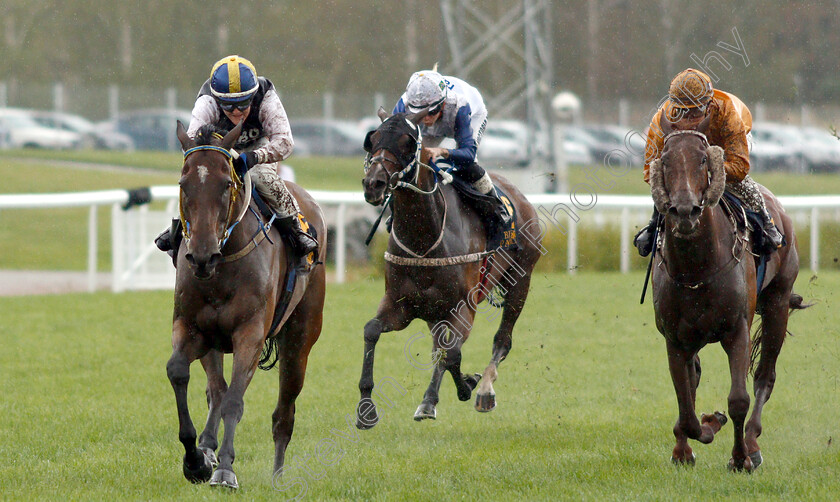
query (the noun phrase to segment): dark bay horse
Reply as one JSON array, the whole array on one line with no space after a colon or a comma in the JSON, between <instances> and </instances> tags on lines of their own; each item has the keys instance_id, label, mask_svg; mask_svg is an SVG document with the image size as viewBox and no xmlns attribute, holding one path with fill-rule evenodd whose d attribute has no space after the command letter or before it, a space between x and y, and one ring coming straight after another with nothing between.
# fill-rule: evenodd
<instances>
[{"instance_id":1,"label":"dark bay horse","mask_svg":"<svg viewBox=\"0 0 840 502\"><path fill-rule=\"evenodd\" d=\"M705 135L709 126L708 118L694 130L678 130L663 117L664 148L660 159L651 163L651 191L658 210L665 215L661 244L657 251L652 277L656 326L666 340L669 368L679 405L679 416L673 430L677 441L671 459L678 464L693 464L695 456L687 440L691 438L707 444L727 421L720 412L696 418L695 401L701 371L698 351L709 343L720 342L728 357L731 377L728 410L734 426L734 444L728 468L750 472L760 465L762 458L757 439L762 432L761 413L773 389L776 377L775 365L785 338L790 310L803 308L802 297L791 291L800 268L794 227L776 198L768 191L763 192L768 208L789 243L770 256L761 293L757 295L756 267L746 232L741 233L719 203L725 187L723 149L709 145ZM755 401L751 417L744 427L750 403L745 381L751 365L751 353L761 355L754 373ZM750 331L756 311L763 318L751 348Z\"/></svg>"},{"instance_id":2,"label":"dark bay horse","mask_svg":"<svg viewBox=\"0 0 840 502\"><path fill-rule=\"evenodd\" d=\"M383 123L366 138L365 146L370 155L369 164L363 183L366 202L381 206L389 193L393 198L393 223L385 265L385 292L374 318L364 326L364 359L359 386L361 397L357 411L357 427L368 430L378 422L377 408L371 397L374 386L373 368L375 347L381 333L402 330L414 319L426 320L433 339L434 352L431 381L414 416L415 420L435 419L441 381L445 371L451 372L459 400L466 401L480 380L475 406L478 411L491 411L496 405L493 383L497 376L497 367L511 350L513 329L528 296L531 273L540 255L541 236L522 224L537 217L534 208L516 188L504 178L493 176L494 182L503 188L516 208L520 232L519 249L495 252L491 258L484 255L486 243L485 229L477 212L463 201L451 186L439 184L430 168L419 157L421 138L418 123L427 114L427 110L412 114L399 113L391 117L381 108L378 114ZM505 302L500 326L495 335L490 363L482 375L461 374L461 347L468 338L478 306L491 283L503 286ZM482 283L482 270L490 270Z\"/></svg>"},{"instance_id":3,"label":"dark bay horse","mask_svg":"<svg viewBox=\"0 0 840 502\"><path fill-rule=\"evenodd\" d=\"M179 438L185 449L182 472L189 481L238 488L238 483L232 467L234 460L234 433L243 413L243 396L261 360L262 350L275 349L280 378L280 390L277 405L272 417L272 429L275 446L274 472L282 471L286 449L293 433L295 401L303 386L308 355L321 331L325 289L324 266L316 266L308 273L299 274L294 292L290 296L285 316L273 334L268 333L279 300L284 291L288 251L276 229L271 229L266 236L255 203L250 199L251 187L247 175L244 184L233 169L229 150L241 133L241 124L223 137L202 128L197 136L198 143L189 138L179 121L177 135L186 154L180 180L180 208L184 229L184 242L177 257L177 266L172 337L173 353L167 364L167 373L175 393L179 420ZM187 406L187 388L190 376L190 363L199 358L207 376L206 392L209 410L205 427L196 446L196 433ZM307 192L293 183L286 183L309 223L316 228L320 246L319 262L324 260L326 228L320 208ZM230 387L225 380L223 370L223 353L234 354ZM218 427L223 419L225 431L215 471Z\"/></svg>"}]
</instances>

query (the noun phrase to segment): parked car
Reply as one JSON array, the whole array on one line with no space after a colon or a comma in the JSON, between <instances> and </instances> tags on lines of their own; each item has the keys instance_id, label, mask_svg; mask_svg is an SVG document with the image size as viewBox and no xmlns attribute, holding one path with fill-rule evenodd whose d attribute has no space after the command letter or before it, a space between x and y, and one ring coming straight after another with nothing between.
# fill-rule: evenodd
<instances>
[{"instance_id":1,"label":"parked car","mask_svg":"<svg viewBox=\"0 0 840 502\"><path fill-rule=\"evenodd\" d=\"M363 147L366 131L361 128L354 122L337 120L327 121L319 119L299 119L290 120L292 135L295 142L305 145L307 147L296 152L299 156L308 153L314 155L349 156L361 156L365 154Z\"/></svg>"},{"instance_id":2,"label":"parked car","mask_svg":"<svg viewBox=\"0 0 840 502\"><path fill-rule=\"evenodd\" d=\"M596 159L603 162L605 156L609 154L616 155L614 162L624 162L623 158L628 159L632 166L639 166L643 165L646 140L642 133L622 126L609 124L601 124L597 125L586 125L582 129L599 142L600 148L597 152Z\"/></svg>"},{"instance_id":3,"label":"parked car","mask_svg":"<svg viewBox=\"0 0 840 502\"><path fill-rule=\"evenodd\" d=\"M517 154L524 159L520 164L527 165L533 157L547 153L549 142L547 132L536 131L533 138L529 141L528 127L524 122L513 120L489 120L479 149L483 157L487 139L497 137L515 141L517 148ZM569 164L582 165L592 164L593 160L589 147L571 134L567 130L563 146L565 159Z\"/></svg>"},{"instance_id":4,"label":"parked car","mask_svg":"<svg viewBox=\"0 0 840 502\"><path fill-rule=\"evenodd\" d=\"M752 133L755 143L763 141L774 143L783 147L788 153L793 155L794 161L790 168L796 172L803 172L834 170L840 167L836 142L826 130L824 134L820 130L813 128L804 129L791 125L765 122L753 124Z\"/></svg>"},{"instance_id":5,"label":"parked car","mask_svg":"<svg viewBox=\"0 0 840 502\"><path fill-rule=\"evenodd\" d=\"M101 125L97 125L85 118L78 115L48 111L34 111L30 114L36 122L43 126L78 133L81 137L80 148L130 151L134 149L134 142L128 135L115 131L107 129Z\"/></svg>"},{"instance_id":6,"label":"parked car","mask_svg":"<svg viewBox=\"0 0 840 502\"><path fill-rule=\"evenodd\" d=\"M814 127L807 127L802 129L803 136L808 150L812 152L808 167L811 172L836 172L840 171L840 139L832 134L827 130ZM814 154L820 152L819 156Z\"/></svg>"},{"instance_id":7,"label":"parked car","mask_svg":"<svg viewBox=\"0 0 840 502\"><path fill-rule=\"evenodd\" d=\"M81 136L74 132L41 126L33 119L29 110L10 108L0 108L0 129L5 137L3 142L7 146L13 148L73 149L78 147L81 142Z\"/></svg>"},{"instance_id":8,"label":"parked car","mask_svg":"<svg viewBox=\"0 0 840 502\"><path fill-rule=\"evenodd\" d=\"M116 120L106 121L102 125L105 130L118 132L127 135L133 140L135 148L142 150L180 150L180 144L176 136L176 121L179 120L188 128L191 117L191 111L183 109L143 109L121 112Z\"/></svg>"}]
</instances>

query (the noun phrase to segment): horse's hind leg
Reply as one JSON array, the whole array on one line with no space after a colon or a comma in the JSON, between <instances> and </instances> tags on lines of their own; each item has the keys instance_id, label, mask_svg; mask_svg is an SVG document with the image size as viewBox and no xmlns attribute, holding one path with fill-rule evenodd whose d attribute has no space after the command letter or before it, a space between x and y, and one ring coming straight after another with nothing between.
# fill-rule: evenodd
<instances>
[{"instance_id":1,"label":"horse's hind leg","mask_svg":"<svg viewBox=\"0 0 840 502\"><path fill-rule=\"evenodd\" d=\"M760 358L754 374L754 390L755 402L753 410L745 429L747 450L754 469L764 462L756 439L762 434L761 416L764 405L768 401L773 390L776 378L775 366L786 335L789 312L787 297L783 300L776 294L764 301L762 308L762 332L760 336Z\"/></svg>"},{"instance_id":2,"label":"horse's hind leg","mask_svg":"<svg viewBox=\"0 0 840 502\"><path fill-rule=\"evenodd\" d=\"M183 460L183 471L185 478L194 483L206 482L211 478L213 466L210 459L205 456L203 452L196 447L196 431L189 413L187 398L187 393L190 376L190 363L202 355L203 350L180 321L176 321L173 327L173 352L166 366L168 377L175 393L179 422L179 438L185 449L185 454Z\"/></svg>"},{"instance_id":3,"label":"horse's hind leg","mask_svg":"<svg viewBox=\"0 0 840 502\"><path fill-rule=\"evenodd\" d=\"M272 433L275 446L274 469L275 476L281 475L284 464L286 450L293 434L295 415L295 402L303 387L308 357L308 348L302 351L289 348L284 349L282 345L278 349L279 355L278 362L280 387L277 405L272 415Z\"/></svg>"},{"instance_id":4,"label":"horse's hind leg","mask_svg":"<svg viewBox=\"0 0 840 502\"><path fill-rule=\"evenodd\" d=\"M217 435L221 418L220 408L222 399L227 389L227 383L224 378L223 369L223 353L216 350L212 350L200 360L207 376L207 383L206 394L208 406L207 420L204 429L199 437L199 447L214 465L218 463L215 451L218 447Z\"/></svg>"},{"instance_id":5,"label":"horse's hind leg","mask_svg":"<svg viewBox=\"0 0 840 502\"><path fill-rule=\"evenodd\" d=\"M514 285L510 287L505 297L506 301L500 325L494 337L493 349L491 359L482 376L476 395L475 409L480 412L490 412L496 407L496 396L493 384L496 380L498 375L497 370L499 363L505 359L512 347L512 330L522 311L528 294L531 276L527 274L516 279Z\"/></svg>"},{"instance_id":6,"label":"horse's hind leg","mask_svg":"<svg viewBox=\"0 0 840 502\"><path fill-rule=\"evenodd\" d=\"M746 379L749 362L749 327L746 319L742 319L731 336L725 338L720 342L728 356L731 380L731 387L728 399L728 410L733 423L734 435L734 442L729 466L731 470L745 470L749 472L754 469L751 460L747 455L747 448L744 439L744 423L749 409L750 399L746 387Z\"/></svg>"}]
</instances>

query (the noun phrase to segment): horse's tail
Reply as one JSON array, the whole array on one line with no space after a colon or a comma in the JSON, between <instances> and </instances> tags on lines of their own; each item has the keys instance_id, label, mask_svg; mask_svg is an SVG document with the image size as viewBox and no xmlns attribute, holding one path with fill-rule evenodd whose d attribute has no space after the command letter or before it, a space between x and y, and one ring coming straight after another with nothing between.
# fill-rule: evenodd
<instances>
[{"instance_id":1,"label":"horse's tail","mask_svg":"<svg viewBox=\"0 0 840 502\"><path fill-rule=\"evenodd\" d=\"M755 366L759 358L764 333L763 326L764 321L762 316L761 320L755 330L751 344L751 350L749 371L751 375L754 373ZM814 305L813 303L804 303L804 299L801 295L791 292L789 299L789 314L799 310L803 310ZM785 337L794 335L788 330L786 330Z\"/></svg>"},{"instance_id":2,"label":"horse's tail","mask_svg":"<svg viewBox=\"0 0 840 502\"><path fill-rule=\"evenodd\" d=\"M264 347L258 365L261 370L270 370L277 364L279 353L278 341L279 337L275 335L274 337L270 337L265 340Z\"/></svg>"}]
</instances>

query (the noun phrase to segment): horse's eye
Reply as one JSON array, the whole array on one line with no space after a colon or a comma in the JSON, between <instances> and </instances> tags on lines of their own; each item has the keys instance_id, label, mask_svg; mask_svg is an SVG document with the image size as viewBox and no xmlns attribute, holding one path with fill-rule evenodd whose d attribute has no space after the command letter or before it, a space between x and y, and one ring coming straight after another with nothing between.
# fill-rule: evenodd
<instances>
[{"instance_id":1,"label":"horse's eye","mask_svg":"<svg viewBox=\"0 0 840 502\"><path fill-rule=\"evenodd\" d=\"M707 162L707 157L704 157L701 162L701 165L705 165Z\"/></svg>"}]
</instances>

